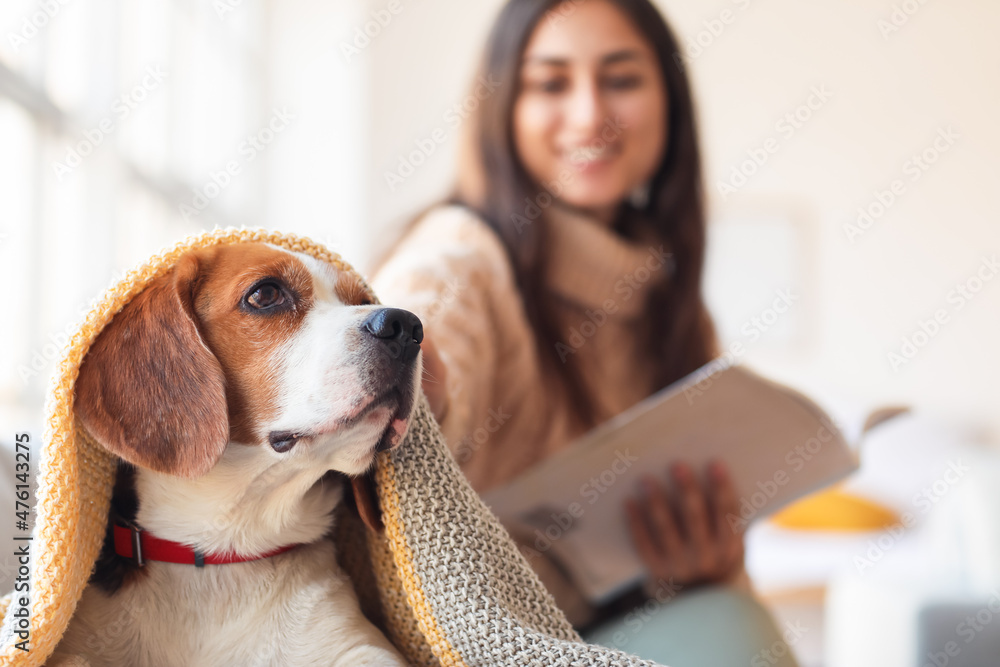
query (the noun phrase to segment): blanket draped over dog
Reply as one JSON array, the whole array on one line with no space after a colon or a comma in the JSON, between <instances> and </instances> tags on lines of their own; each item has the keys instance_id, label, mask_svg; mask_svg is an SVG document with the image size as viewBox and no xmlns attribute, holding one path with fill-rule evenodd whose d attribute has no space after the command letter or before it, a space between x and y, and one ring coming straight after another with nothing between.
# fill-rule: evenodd
<instances>
[{"instance_id":1,"label":"blanket draped over dog","mask_svg":"<svg viewBox=\"0 0 1000 667\"><path fill-rule=\"evenodd\" d=\"M385 531L379 535L342 511L336 533L339 557L357 587L362 606L412 664L449 667L467 665L583 665L628 666L653 664L613 650L583 644L506 533L465 480L449 452L423 398L403 446L380 456L374 478ZM17 543L30 545L29 592L17 590L0 601L4 620L0 635L0 665L43 665L67 628L103 542L118 459L93 440L74 417L74 387L83 358L101 331L125 305L188 251L220 244L262 242L307 254L342 271L355 271L337 255L307 239L281 233L228 229L195 236L150 259L110 288L92 309L69 343L47 398L45 431L39 455L36 520L32 539ZM103 641L114 641L113 627Z\"/></svg>"}]
</instances>

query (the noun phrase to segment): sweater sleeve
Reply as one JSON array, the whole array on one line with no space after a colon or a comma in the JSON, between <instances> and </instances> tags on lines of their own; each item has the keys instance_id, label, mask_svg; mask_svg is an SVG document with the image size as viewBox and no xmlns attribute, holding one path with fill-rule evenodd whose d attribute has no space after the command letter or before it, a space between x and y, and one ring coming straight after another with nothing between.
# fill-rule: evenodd
<instances>
[{"instance_id":1,"label":"sweater sleeve","mask_svg":"<svg viewBox=\"0 0 1000 667\"><path fill-rule=\"evenodd\" d=\"M467 210L459 207L434 209L414 226L395 249L373 278L373 288L383 304L413 311L422 321L425 335L435 343L446 371L446 391L450 405L441 426L449 447L460 464L464 463L461 449L463 440L476 430L494 403L498 349L498 328L502 323L497 316L497 303L516 303L517 295L505 250L493 232Z\"/></svg>"}]
</instances>

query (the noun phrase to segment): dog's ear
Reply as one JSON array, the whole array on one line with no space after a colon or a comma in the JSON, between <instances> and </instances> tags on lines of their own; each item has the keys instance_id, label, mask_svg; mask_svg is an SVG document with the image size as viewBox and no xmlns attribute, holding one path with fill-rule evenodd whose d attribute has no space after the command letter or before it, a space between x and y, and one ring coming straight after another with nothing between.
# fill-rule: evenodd
<instances>
[{"instance_id":1,"label":"dog's ear","mask_svg":"<svg viewBox=\"0 0 1000 667\"><path fill-rule=\"evenodd\" d=\"M350 478L351 489L353 493L354 505L359 516L368 527L376 532L382 532L384 527L378 502L373 473L363 475Z\"/></svg>"},{"instance_id":2,"label":"dog's ear","mask_svg":"<svg viewBox=\"0 0 1000 667\"><path fill-rule=\"evenodd\" d=\"M100 334L83 361L76 385L75 408L87 430L110 451L132 464L165 473L186 477L200 476L212 468L221 455L230 437L223 370L200 336L193 304L193 292L198 274L198 260L188 254L166 275L156 279L120 311Z\"/></svg>"}]
</instances>

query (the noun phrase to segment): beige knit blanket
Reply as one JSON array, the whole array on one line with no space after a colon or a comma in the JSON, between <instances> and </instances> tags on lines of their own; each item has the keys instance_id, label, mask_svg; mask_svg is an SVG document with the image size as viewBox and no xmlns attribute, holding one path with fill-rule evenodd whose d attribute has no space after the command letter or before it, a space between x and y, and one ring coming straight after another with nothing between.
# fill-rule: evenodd
<instances>
[{"instance_id":1,"label":"beige knit blanket","mask_svg":"<svg viewBox=\"0 0 1000 667\"><path fill-rule=\"evenodd\" d=\"M654 665L617 651L583 644L506 533L467 482L448 451L424 399L404 445L380 458L375 477L386 531L379 535L343 515L337 538L341 561L354 578L363 607L414 665L469 666L588 665L623 666ZM0 633L0 665L42 666L64 634L94 564L103 539L117 460L89 437L73 417L74 386L82 360L99 333L125 305L188 250L220 244L264 242L308 254L343 271L355 271L335 254L303 237L262 231L225 229L189 238L130 272L97 301L67 347L48 395L45 432L38 458L37 506L27 571L30 592L15 591L0 602L4 620ZM350 546L367 543L367 551ZM359 539L358 531L364 531L368 540Z\"/></svg>"}]
</instances>

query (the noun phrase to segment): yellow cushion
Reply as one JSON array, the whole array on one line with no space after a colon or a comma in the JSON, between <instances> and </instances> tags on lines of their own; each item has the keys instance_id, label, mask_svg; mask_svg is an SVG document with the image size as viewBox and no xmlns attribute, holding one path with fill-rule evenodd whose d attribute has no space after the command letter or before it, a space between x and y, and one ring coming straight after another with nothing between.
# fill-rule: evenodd
<instances>
[{"instance_id":1,"label":"yellow cushion","mask_svg":"<svg viewBox=\"0 0 1000 667\"><path fill-rule=\"evenodd\" d=\"M780 527L795 530L822 530L829 531L862 532L880 530L899 523L900 519L897 513L875 502L835 488L831 488L810 495L790 505L772 516L771 521Z\"/></svg>"}]
</instances>

